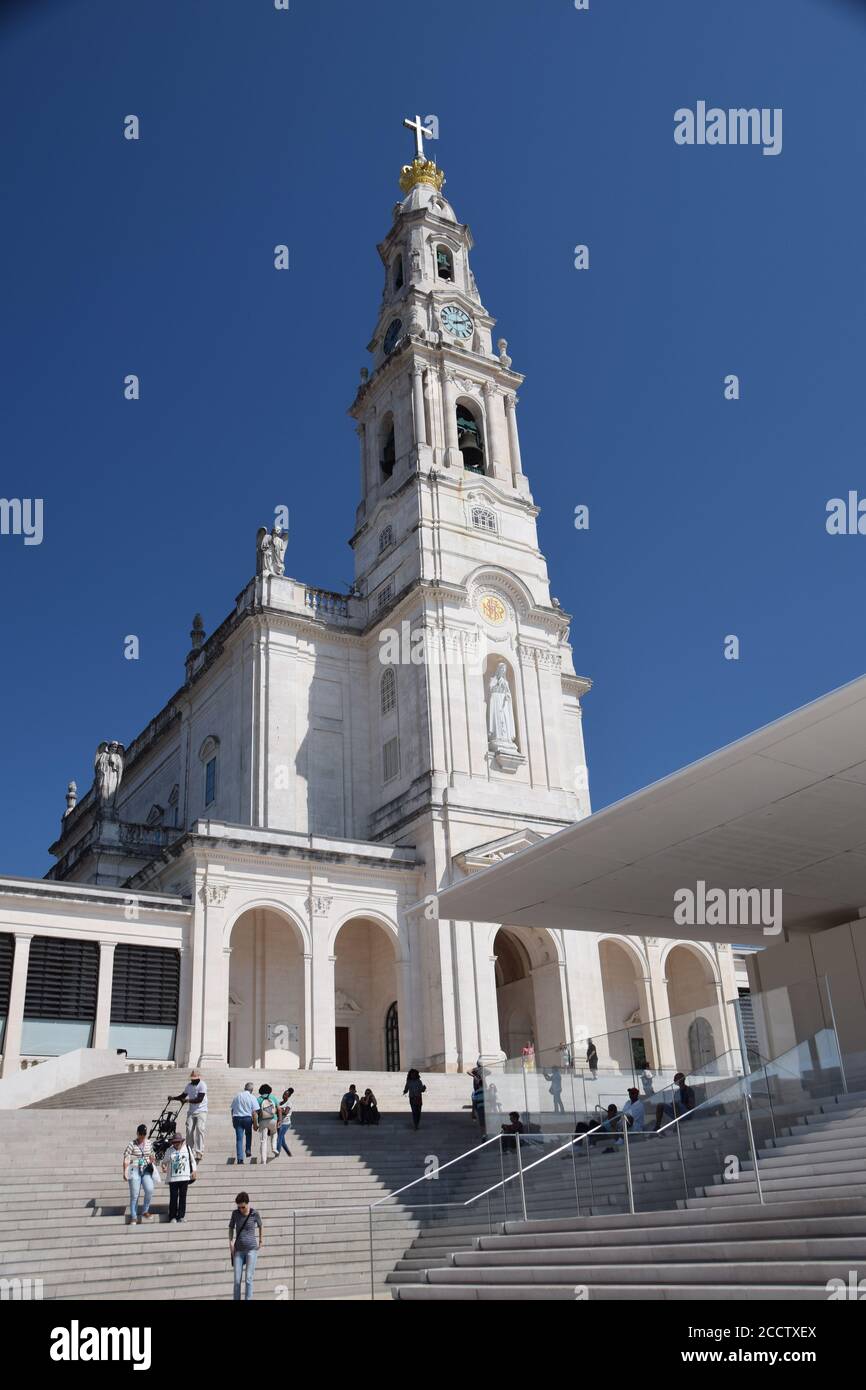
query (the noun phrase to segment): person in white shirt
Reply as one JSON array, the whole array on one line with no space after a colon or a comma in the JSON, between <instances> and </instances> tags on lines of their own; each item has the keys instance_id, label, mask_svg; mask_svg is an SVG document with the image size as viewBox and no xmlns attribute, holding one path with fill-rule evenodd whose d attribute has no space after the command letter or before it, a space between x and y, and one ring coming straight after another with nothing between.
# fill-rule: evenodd
<instances>
[{"instance_id":1,"label":"person in white shirt","mask_svg":"<svg viewBox=\"0 0 866 1390\"><path fill-rule=\"evenodd\" d=\"M629 1099L623 1108L623 1112L631 1122L629 1128L634 1132L643 1132L645 1125L645 1107L637 1088L628 1088L628 1095Z\"/></svg>"},{"instance_id":2,"label":"person in white shirt","mask_svg":"<svg viewBox=\"0 0 866 1390\"><path fill-rule=\"evenodd\" d=\"M202 1080L199 1072L196 1067L190 1074L190 1081L179 1096L169 1097L169 1099L177 1101L186 1101L188 1105L186 1124L186 1140L195 1155L196 1161L200 1161L203 1157L208 1108L206 1084Z\"/></svg>"},{"instance_id":3,"label":"person in white shirt","mask_svg":"<svg viewBox=\"0 0 866 1390\"><path fill-rule=\"evenodd\" d=\"M293 1107L291 1098L294 1093L294 1088L290 1087L284 1090L278 1109L279 1115L279 1121L276 1145L276 1158L284 1150L289 1157L293 1156L286 1141L286 1135L292 1124Z\"/></svg>"},{"instance_id":4,"label":"person in white shirt","mask_svg":"<svg viewBox=\"0 0 866 1390\"><path fill-rule=\"evenodd\" d=\"M242 1090L235 1095L231 1103L231 1116L236 1139L236 1162L241 1166L244 1161L244 1145L246 1158L250 1160L254 1116L258 1110L258 1102L253 1093L253 1082L247 1082Z\"/></svg>"},{"instance_id":5,"label":"person in white shirt","mask_svg":"<svg viewBox=\"0 0 866 1390\"><path fill-rule=\"evenodd\" d=\"M166 1176L169 1187L169 1222L174 1221L181 1225L185 1220L187 1192L191 1182L196 1180L196 1162L193 1154L180 1133L175 1133L160 1165L161 1169Z\"/></svg>"}]
</instances>

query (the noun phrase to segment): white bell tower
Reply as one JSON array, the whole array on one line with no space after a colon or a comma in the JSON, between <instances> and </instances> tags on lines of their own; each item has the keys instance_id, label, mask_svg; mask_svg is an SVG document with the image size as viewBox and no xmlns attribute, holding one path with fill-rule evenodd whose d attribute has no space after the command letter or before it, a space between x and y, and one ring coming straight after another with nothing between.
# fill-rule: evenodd
<instances>
[{"instance_id":1,"label":"white bell tower","mask_svg":"<svg viewBox=\"0 0 866 1390\"><path fill-rule=\"evenodd\" d=\"M536 600L550 604L546 568L538 550L534 506L522 465L517 419L517 392L524 378L513 370L504 338L493 347L494 320L483 305L470 264L473 237L442 193L445 175L423 152L423 139L428 133L418 117L404 122L416 135L416 156L400 173L403 200L395 205L392 228L378 248L385 275L382 300L368 349L372 357L350 411L357 422L361 464L361 499L354 538L356 584L361 595L371 595L390 581L394 595L418 580L464 579L466 546L454 547L450 529L454 523L496 537L501 564L526 569ZM437 483L450 494L443 507Z\"/></svg>"}]
</instances>

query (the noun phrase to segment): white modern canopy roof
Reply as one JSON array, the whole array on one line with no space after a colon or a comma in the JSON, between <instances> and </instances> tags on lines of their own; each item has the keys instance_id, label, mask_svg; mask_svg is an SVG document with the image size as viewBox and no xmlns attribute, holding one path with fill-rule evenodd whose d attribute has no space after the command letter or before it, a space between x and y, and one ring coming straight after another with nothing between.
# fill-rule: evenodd
<instances>
[{"instance_id":1,"label":"white modern canopy roof","mask_svg":"<svg viewBox=\"0 0 866 1390\"><path fill-rule=\"evenodd\" d=\"M439 918L686 939L723 941L768 946L781 939L754 927L684 926L674 921L674 892L705 882L708 889L781 889L785 932L812 931L854 919L866 901L866 676L856 680L678 772L440 892Z\"/></svg>"}]
</instances>

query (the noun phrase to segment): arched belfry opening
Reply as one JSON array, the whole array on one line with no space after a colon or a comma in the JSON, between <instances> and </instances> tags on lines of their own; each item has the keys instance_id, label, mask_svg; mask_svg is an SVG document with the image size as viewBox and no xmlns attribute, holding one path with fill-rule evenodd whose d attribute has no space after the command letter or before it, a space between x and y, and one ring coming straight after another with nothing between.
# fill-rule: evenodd
<instances>
[{"instance_id":1,"label":"arched belfry opening","mask_svg":"<svg viewBox=\"0 0 866 1390\"><path fill-rule=\"evenodd\" d=\"M396 460L396 449L393 417L389 414L385 417L380 437L380 468L383 479L388 479L392 476Z\"/></svg>"},{"instance_id":2,"label":"arched belfry opening","mask_svg":"<svg viewBox=\"0 0 866 1390\"><path fill-rule=\"evenodd\" d=\"M484 474L485 468L484 442L480 419L474 410L461 401L456 408L457 440L464 468L475 473Z\"/></svg>"},{"instance_id":3,"label":"arched belfry opening","mask_svg":"<svg viewBox=\"0 0 866 1390\"><path fill-rule=\"evenodd\" d=\"M436 261L437 277L444 280L454 282L454 270L452 253L448 247L440 244L436 249Z\"/></svg>"}]
</instances>

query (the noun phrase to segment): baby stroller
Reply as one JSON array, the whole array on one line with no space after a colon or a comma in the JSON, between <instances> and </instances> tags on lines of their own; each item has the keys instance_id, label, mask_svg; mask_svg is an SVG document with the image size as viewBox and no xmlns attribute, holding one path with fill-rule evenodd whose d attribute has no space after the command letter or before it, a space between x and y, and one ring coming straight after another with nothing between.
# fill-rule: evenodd
<instances>
[{"instance_id":1,"label":"baby stroller","mask_svg":"<svg viewBox=\"0 0 866 1390\"><path fill-rule=\"evenodd\" d=\"M177 1130L178 1120L181 1108L186 1102L182 1101L175 1111L169 1108L174 1102L170 1096L159 1116L152 1123L148 1136L152 1143L157 1160L161 1162L171 1142L172 1137Z\"/></svg>"}]
</instances>

